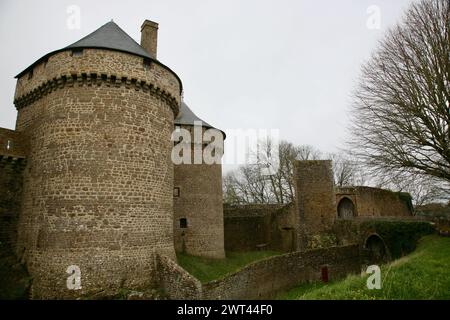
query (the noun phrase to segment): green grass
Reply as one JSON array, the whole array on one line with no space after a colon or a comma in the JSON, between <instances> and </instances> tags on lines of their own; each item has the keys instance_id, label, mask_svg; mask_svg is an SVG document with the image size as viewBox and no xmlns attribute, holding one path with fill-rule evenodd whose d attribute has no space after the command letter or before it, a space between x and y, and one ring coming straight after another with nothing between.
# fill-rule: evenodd
<instances>
[{"instance_id":1,"label":"green grass","mask_svg":"<svg viewBox=\"0 0 450 320\"><path fill-rule=\"evenodd\" d=\"M378 290L370 290L365 286L368 275L356 276L358 275L349 276L343 280L328 284L317 283L302 285L278 296L279 299L304 299L308 300L319 299L360 300L384 299L395 300L412 299L416 300L431 299L450 299L450 238L444 238L433 235L424 237L419 241L417 249L409 255L381 267L382 288Z\"/></svg>"},{"instance_id":2,"label":"green grass","mask_svg":"<svg viewBox=\"0 0 450 320\"><path fill-rule=\"evenodd\" d=\"M279 252L269 251L255 251L253 252L227 252L226 259L210 259L182 254L177 254L178 263L187 271L203 283L222 278L225 274L233 273L241 269L245 266L253 262L269 257L280 254Z\"/></svg>"}]
</instances>

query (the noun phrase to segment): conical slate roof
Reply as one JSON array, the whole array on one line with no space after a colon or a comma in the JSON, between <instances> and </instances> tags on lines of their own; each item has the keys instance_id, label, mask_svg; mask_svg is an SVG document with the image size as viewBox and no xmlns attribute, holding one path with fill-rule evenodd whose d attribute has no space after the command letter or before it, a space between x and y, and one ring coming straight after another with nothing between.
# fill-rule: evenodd
<instances>
[{"instance_id":1,"label":"conical slate roof","mask_svg":"<svg viewBox=\"0 0 450 320\"><path fill-rule=\"evenodd\" d=\"M36 65L43 61L52 55L66 50L96 48L124 52L151 59L151 60L165 68L174 74L177 78L180 84L181 90L182 92L182 83L177 74L168 67L157 60L114 22L110 21L88 35L76 42L68 46L58 50L48 53L16 76L17 79L32 69Z\"/></svg>"},{"instance_id":2,"label":"conical slate roof","mask_svg":"<svg viewBox=\"0 0 450 320\"><path fill-rule=\"evenodd\" d=\"M176 125L189 125L194 126L196 120L197 121L201 121L202 123L202 127L216 129L222 132L225 139L225 134L223 131L212 126L203 120L201 119L196 115L194 113L187 105L183 100L181 103L179 114L174 121L175 126Z\"/></svg>"},{"instance_id":3,"label":"conical slate roof","mask_svg":"<svg viewBox=\"0 0 450 320\"><path fill-rule=\"evenodd\" d=\"M78 41L66 47L65 49L92 48L101 48L131 53L140 56L154 59L156 58L152 56L132 38L114 22L110 21L90 34Z\"/></svg>"},{"instance_id":4,"label":"conical slate roof","mask_svg":"<svg viewBox=\"0 0 450 320\"><path fill-rule=\"evenodd\" d=\"M184 101L181 101L180 111L174 122L177 125L191 125L193 126L195 121L201 121L203 127L212 128L214 128L206 122L204 121L194 114L192 110L188 107Z\"/></svg>"}]
</instances>

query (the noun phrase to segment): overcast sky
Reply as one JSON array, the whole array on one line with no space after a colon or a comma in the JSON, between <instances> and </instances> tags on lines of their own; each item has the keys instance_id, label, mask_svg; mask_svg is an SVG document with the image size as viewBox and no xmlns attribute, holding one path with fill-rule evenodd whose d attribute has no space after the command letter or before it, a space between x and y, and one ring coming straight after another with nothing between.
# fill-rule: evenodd
<instances>
[{"instance_id":1,"label":"overcast sky","mask_svg":"<svg viewBox=\"0 0 450 320\"><path fill-rule=\"evenodd\" d=\"M12 102L15 88L14 76L45 54L73 43L112 19L139 43L140 27L145 18L159 23L158 59L176 72L183 81L185 101L198 116L213 125L225 130L234 128L279 129L281 138L300 144L310 144L325 152L333 152L345 142L351 91L357 80L361 64L368 59L387 29L400 19L411 0L334 0L272 1L224 0L220 1L188 0L70 1L0 0L0 39L2 44L0 54L1 75L0 80L0 126L13 129L15 125L16 111ZM73 4L80 9L80 28L70 29L73 13L66 12ZM376 23L377 8L380 13L380 28L376 28Z\"/></svg>"}]
</instances>

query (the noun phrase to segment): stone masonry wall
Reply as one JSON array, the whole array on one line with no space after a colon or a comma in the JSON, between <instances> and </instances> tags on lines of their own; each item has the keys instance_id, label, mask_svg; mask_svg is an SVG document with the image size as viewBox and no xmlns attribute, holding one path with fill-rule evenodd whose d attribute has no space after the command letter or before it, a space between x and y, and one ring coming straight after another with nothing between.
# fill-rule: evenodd
<instances>
[{"instance_id":1,"label":"stone masonry wall","mask_svg":"<svg viewBox=\"0 0 450 320\"><path fill-rule=\"evenodd\" d=\"M290 252L296 250L296 241L297 227L295 211L293 205L274 205L267 204L263 205L252 205L224 206L224 224L225 246L226 251L253 251L258 249L257 245L265 245L264 249L267 249L284 252Z\"/></svg>"},{"instance_id":2,"label":"stone masonry wall","mask_svg":"<svg viewBox=\"0 0 450 320\"><path fill-rule=\"evenodd\" d=\"M159 276L159 288L163 290L165 294L171 299L180 300L198 300L202 298L202 286L201 282L191 275L170 258L166 256L158 256L158 263L157 267Z\"/></svg>"},{"instance_id":3,"label":"stone masonry wall","mask_svg":"<svg viewBox=\"0 0 450 320\"><path fill-rule=\"evenodd\" d=\"M1 190L0 197L0 222L1 226L0 231L0 242L5 243L12 247L15 245L17 238L17 225L20 212L22 189L22 174L24 163L25 163L23 159L11 161L3 159L0 162L0 186Z\"/></svg>"},{"instance_id":4,"label":"stone masonry wall","mask_svg":"<svg viewBox=\"0 0 450 320\"><path fill-rule=\"evenodd\" d=\"M25 262L33 279L32 298L73 298L83 296L114 296L120 288L138 289L157 285L156 254L165 254L175 258L173 243L173 166L170 158L174 113L178 111L180 89L174 76L155 64L148 70L144 70L142 59L128 54L103 50L85 49L80 57L72 57L69 52L62 52L50 57L46 65L37 66L30 81L25 74L18 82L16 93L16 105L19 109L16 128L30 142L30 150L24 176L22 214L20 218L17 254ZM72 265L79 266L81 273L81 290L69 290L66 285L68 275L65 270Z\"/></svg>"},{"instance_id":5,"label":"stone masonry wall","mask_svg":"<svg viewBox=\"0 0 450 320\"><path fill-rule=\"evenodd\" d=\"M170 299L184 299L197 300L201 299L214 300L231 300L272 299L280 292L285 291L304 283L317 281L321 281L322 268L327 267L329 280L334 280L342 278L349 274L359 273L361 269L359 245L346 246L298 252L272 257L255 262L234 273L227 275L221 279L202 284L167 256L158 257L159 286Z\"/></svg>"},{"instance_id":6,"label":"stone masonry wall","mask_svg":"<svg viewBox=\"0 0 450 320\"><path fill-rule=\"evenodd\" d=\"M251 264L245 267L241 270L222 279L216 280L203 285L203 299L210 299L229 300L240 299L269 299L274 298L277 293L288 290L303 283L321 280L321 268L327 266L330 280L342 278L351 273L360 273L360 269L359 248L357 244L352 246L338 247L301 252L297 252L269 258Z\"/></svg>"},{"instance_id":7,"label":"stone masonry wall","mask_svg":"<svg viewBox=\"0 0 450 320\"><path fill-rule=\"evenodd\" d=\"M12 247L15 245L17 237L17 225L20 212L22 189L22 175L23 169L26 163L26 146L20 133L12 130L0 128L0 216L0 242Z\"/></svg>"},{"instance_id":8,"label":"stone masonry wall","mask_svg":"<svg viewBox=\"0 0 450 320\"><path fill-rule=\"evenodd\" d=\"M175 99L179 107L181 101L180 90L180 84L175 74L159 64L151 62L150 69L145 68L143 62L143 58L128 53L99 49L84 49L81 56L73 56L70 50L57 53L49 57L48 60L41 63L34 67L32 78L27 73L18 79L15 94L15 101L19 101L31 93L35 96L40 93L45 86L50 81L57 80L56 86L63 81L72 79L72 75L80 75L84 74L86 78L94 80L93 74L99 79L106 76L112 83L124 81L129 83L129 85L136 83L144 89L145 85L158 88L159 93L163 93Z\"/></svg>"},{"instance_id":9,"label":"stone masonry wall","mask_svg":"<svg viewBox=\"0 0 450 320\"><path fill-rule=\"evenodd\" d=\"M329 159L322 161L294 161L294 182L296 198L295 199L299 219L298 248L301 249L308 247L308 238L314 235L320 234L329 230L336 218L336 211L333 174L332 169L332 163Z\"/></svg>"},{"instance_id":10,"label":"stone masonry wall","mask_svg":"<svg viewBox=\"0 0 450 320\"><path fill-rule=\"evenodd\" d=\"M406 199L402 199L399 193L395 193L389 190L369 187L349 187L345 188L338 188L336 192L336 201L337 205L345 197L350 199L354 204L357 216L364 217L390 217L401 216L405 217L412 216L412 204L408 203Z\"/></svg>"},{"instance_id":11,"label":"stone masonry wall","mask_svg":"<svg viewBox=\"0 0 450 320\"><path fill-rule=\"evenodd\" d=\"M26 142L26 140L21 133L10 129L0 128L0 155L4 157L17 158L25 158L28 152L28 145Z\"/></svg>"}]
</instances>

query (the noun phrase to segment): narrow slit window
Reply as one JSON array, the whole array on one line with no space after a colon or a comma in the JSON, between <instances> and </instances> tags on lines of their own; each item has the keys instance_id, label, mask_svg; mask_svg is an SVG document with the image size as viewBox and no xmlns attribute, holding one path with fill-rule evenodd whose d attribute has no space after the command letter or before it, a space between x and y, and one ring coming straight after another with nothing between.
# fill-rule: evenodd
<instances>
[{"instance_id":1,"label":"narrow slit window","mask_svg":"<svg viewBox=\"0 0 450 320\"><path fill-rule=\"evenodd\" d=\"M187 228L187 220L186 218L182 218L179 220L180 224L180 228Z\"/></svg>"},{"instance_id":2,"label":"narrow slit window","mask_svg":"<svg viewBox=\"0 0 450 320\"><path fill-rule=\"evenodd\" d=\"M173 194L174 197L180 197L180 188L178 187L174 187Z\"/></svg>"},{"instance_id":3,"label":"narrow slit window","mask_svg":"<svg viewBox=\"0 0 450 320\"><path fill-rule=\"evenodd\" d=\"M6 149L9 150L12 148L12 141L11 140L7 140Z\"/></svg>"}]
</instances>

